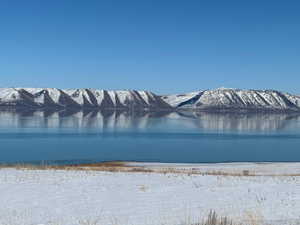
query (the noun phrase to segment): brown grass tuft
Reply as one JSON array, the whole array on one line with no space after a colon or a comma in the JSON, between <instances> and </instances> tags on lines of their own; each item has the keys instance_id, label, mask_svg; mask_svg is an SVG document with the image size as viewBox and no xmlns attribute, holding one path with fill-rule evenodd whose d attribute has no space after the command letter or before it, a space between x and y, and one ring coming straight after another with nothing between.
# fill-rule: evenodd
<instances>
[{"instance_id":1,"label":"brown grass tuft","mask_svg":"<svg viewBox=\"0 0 300 225\"><path fill-rule=\"evenodd\" d=\"M234 224L232 220L231 220L226 217L218 217L218 216L215 211L210 211L210 212L207 218L202 222L194 224L195 225L242 225L240 224Z\"/></svg>"}]
</instances>

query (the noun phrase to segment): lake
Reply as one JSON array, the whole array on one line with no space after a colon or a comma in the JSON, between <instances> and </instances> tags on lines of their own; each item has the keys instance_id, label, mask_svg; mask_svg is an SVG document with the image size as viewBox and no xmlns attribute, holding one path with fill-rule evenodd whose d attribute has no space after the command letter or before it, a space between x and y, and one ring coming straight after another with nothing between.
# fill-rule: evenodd
<instances>
[{"instance_id":1,"label":"lake","mask_svg":"<svg viewBox=\"0 0 300 225\"><path fill-rule=\"evenodd\" d=\"M300 114L230 113L180 112L131 112L107 111L0 111L0 163L38 163L63 164L119 160L132 161L195 163L206 162L291 162L300 161Z\"/></svg>"}]
</instances>

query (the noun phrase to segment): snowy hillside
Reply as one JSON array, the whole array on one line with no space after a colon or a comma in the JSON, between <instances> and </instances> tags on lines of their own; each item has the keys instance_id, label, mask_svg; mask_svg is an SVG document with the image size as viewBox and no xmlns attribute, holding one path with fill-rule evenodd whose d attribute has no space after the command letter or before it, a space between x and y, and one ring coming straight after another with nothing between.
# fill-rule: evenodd
<instances>
[{"instance_id":1,"label":"snowy hillside","mask_svg":"<svg viewBox=\"0 0 300 225\"><path fill-rule=\"evenodd\" d=\"M119 108L126 109L165 109L172 108L167 104L161 98L150 92L144 91L127 90L125 91L111 91L87 89L76 89L64 90L52 88L0 88L0 106L41 107L77 107L81 108L85 107L115 109Z\"/></svg>"},{"instance_id":2,"label":"snowy hillside","mask_svg":"<svg viewBox=\"0 0 300 225\"><path fill-rule=\"evenodd\" d=\"M169 104L174 107L181 108L204 109L234 109L257 110L289 110L300 111L300 96L296 96L281 92L272 90L246 90L223 88L218 88L220 89L201 91L178 95L172 95L162 96L162 99Z\"/></svg>"}]
</instances>

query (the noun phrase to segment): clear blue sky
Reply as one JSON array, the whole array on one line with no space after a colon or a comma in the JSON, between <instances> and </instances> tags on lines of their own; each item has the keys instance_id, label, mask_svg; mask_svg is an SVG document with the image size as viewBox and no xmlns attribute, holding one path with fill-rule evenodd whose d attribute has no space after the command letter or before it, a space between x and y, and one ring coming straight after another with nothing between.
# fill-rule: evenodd
<instances>
[{"instance_id":1,"label":"clear blue sky","mask_svg":"<svg viewBox=\"0 0 300 225\"><path fill-rule=\"evenodd\" d=\"M210 0L154 0L51 0L47 1L37 0L1 0L0 5L0 87L20 86L33 87L81 88L85 87L112 89L148 89L158 93L173 93L220 87L252 88L259 89L276 89L300 94L300 1L254 0L250 1Z\"/></svg>"}]
</instances>

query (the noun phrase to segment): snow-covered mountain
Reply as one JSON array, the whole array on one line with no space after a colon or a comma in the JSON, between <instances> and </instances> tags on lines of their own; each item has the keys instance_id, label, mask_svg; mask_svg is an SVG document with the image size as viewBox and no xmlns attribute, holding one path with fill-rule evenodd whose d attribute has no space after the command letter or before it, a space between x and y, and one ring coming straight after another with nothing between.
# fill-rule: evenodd
<instances>
[{"instance_id":1,"label":"snow-covered mountain","mask_svg":"<svg viewBox=\"0 0 300 225\"><path fill-rule=\"evenodd\" d=\"M33 107L42 108L46 107L81 108L85 108L89 107L92 108L115 109L170 109L171 107L158 96L150 92L144 91L127 90L125 91L112 91L88 89L76 89L64 90L52 88L0 88L0 106L21 107Z\"/></svg>"},{"instance_id":2,"label":"snow-covered mountain","mask_svg":"<svg viewBox=\"0 0 300 225\"><path fill-rule=\"evenodd\" d=\"M51 88L0 88L0 106L39 108L89 108L112 109L125 109L138 110L142 109L165 110L187 109L204 110L230 110L234 111L245 110L265 110L288 111L300 111L300 96L293 95L273 90L247 90L223 88L212 90L194 92L183 94L159 96L147 91L125 90L113 91L90 89L70 89L66 90Z\"/></svg>"},{"instance_id":3,"label":"snow-covered mountain","mask_svg":"<svg viewBox=\"0 0 300 225\"><path fill-rule=\"evenodd\" d=\"M177 108L186 109L213 110L274 110L285 111L289 110L294 111L300 111L300 96L297 96L273 90L245 90L225 88L218 88L220 89L202 91L189 93L185 94L175 95L170 95L162 96L162 99L173 107Z\"/></svg>"}]
</instances>

